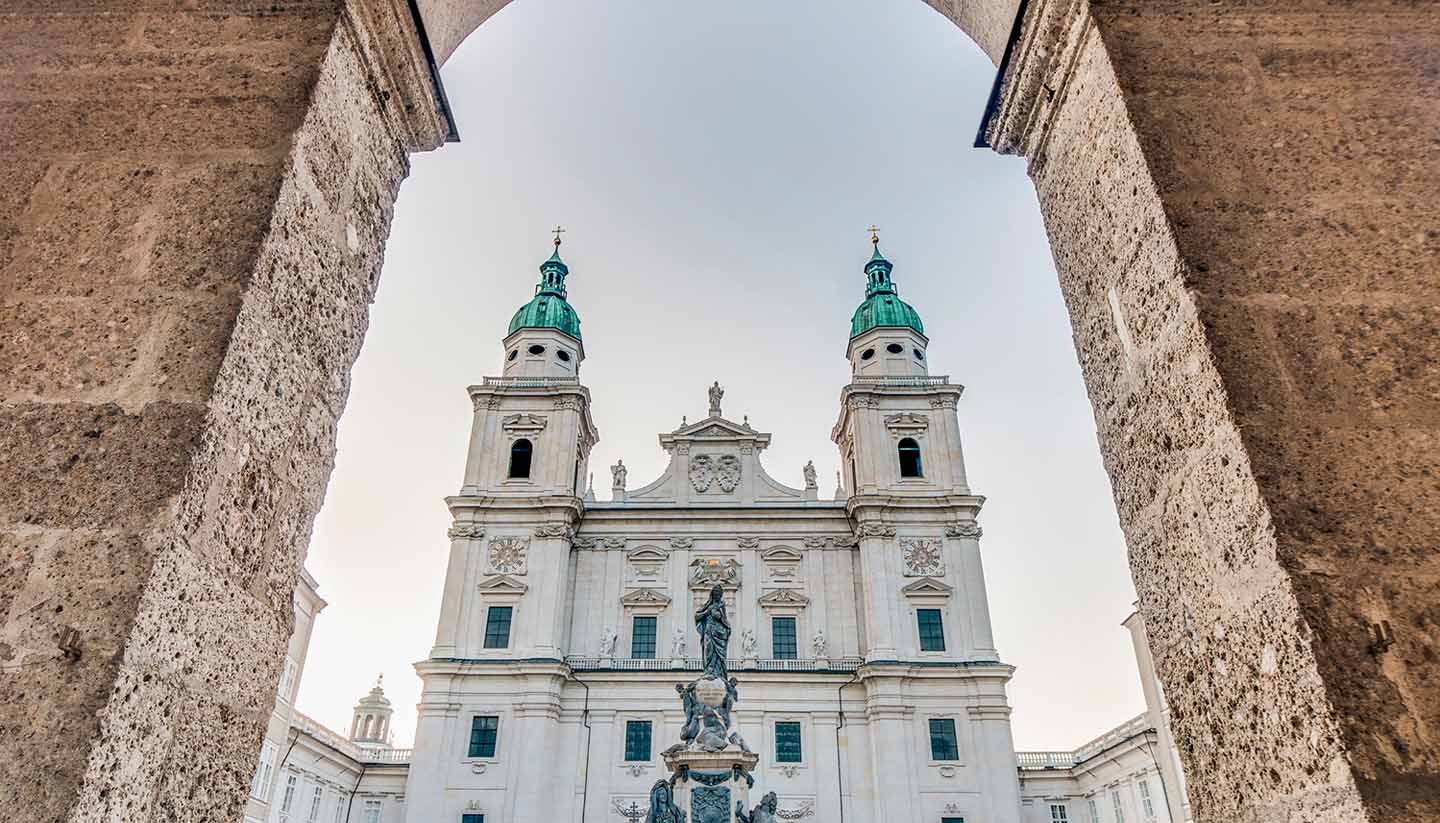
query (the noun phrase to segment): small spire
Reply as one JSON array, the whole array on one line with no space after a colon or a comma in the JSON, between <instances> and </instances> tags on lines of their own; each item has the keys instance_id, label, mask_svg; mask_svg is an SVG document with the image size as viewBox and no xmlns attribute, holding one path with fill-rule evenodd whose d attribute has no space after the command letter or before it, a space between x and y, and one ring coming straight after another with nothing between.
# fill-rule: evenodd
<instances>
[{"instance_id":1,"label":"small spire","mask_svg":"<svg viewBox=\"0 0 1440 823\"><path fill-rule=\"evenodd\" d=\"M561 234L567 230L561 225L557 224L557 226L553 229L554 237L553 243L558 255L558 249L562 243Z\"/></svg>"}]
</instances>

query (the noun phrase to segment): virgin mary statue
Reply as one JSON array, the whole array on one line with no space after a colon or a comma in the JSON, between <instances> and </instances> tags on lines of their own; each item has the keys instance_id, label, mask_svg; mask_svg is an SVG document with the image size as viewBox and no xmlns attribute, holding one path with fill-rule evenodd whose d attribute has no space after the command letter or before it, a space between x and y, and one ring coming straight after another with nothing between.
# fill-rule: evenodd
<instances>
[{"instance_id":1,"label":"virgin mary statue","mask_svg":"<svg viewBox=\"0 0 1440 823\"><path fill-rule=\"evenodd\" d=\"M728 676L726 657L731 630L723 598L723 587L717 584L712 587L708 601L696 612L695 621L700 639L704 676L725 680Z\"/></svg>"}]
</instances>

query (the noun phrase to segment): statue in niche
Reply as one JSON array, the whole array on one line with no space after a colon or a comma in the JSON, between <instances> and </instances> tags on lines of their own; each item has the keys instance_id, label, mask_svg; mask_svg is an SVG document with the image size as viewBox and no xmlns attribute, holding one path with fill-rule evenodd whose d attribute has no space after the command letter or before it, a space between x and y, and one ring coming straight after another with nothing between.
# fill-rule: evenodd
<instances>
[{"instance_id":1,"label":"statue in niche","mask_svg":"<svg viewBox=\"0 0 1440 823\"><path fill-rule=\"evenodd\" d=\"M740 823L778 823L778 798L776 793L772 791L763 796L759 804L747 815L744 810L743 802L736 800L736 820Z\"/></svg>"},{"instance_id":2,"label":"statue in niche","mask_svg":"<svg viewBox=\"0 0 1440 823\"><path fill-rule=\"evenodd\" d=\"M672 636L672 658L683 658L685 655L687 641L684 626L676 626Z\"/></svg>"},{"instance_id":3,"label":"statue in niche","mask_svg":"<svg viewBox=\"0 0 1440 823\"><path fill-rule=\"evenodd\" d=\"M706 677L726 680L728 676L726 657L731 630L723 597L724 590L720 584L712 585L709 598L695 614L695 622L700 638L703 670Z\"/></svg>"},{"instance_id":4,"label":"statue in niche","mask_svg":"<svg viewBox=\"0 0 1440 823\"><path fill-rule=\"evenodd\" d=\"M624 490L626 487L628 472L627 468L623 465L623 460L617 460L617 463L610 467L612 474L612 489L617 490Z\"/></svg>"},{"instance_id":5,"label":"statue in niche","mask_svg":"<svg viewBox=\"0 0 1440 823\"><path fill-rule=\"evenodd\" d=\"M599 646L599 656L608 658L613 656L618 637L614 628L610 626L606 626L602 631Z\"/></svg>"},{"instance_id":6,"label":"statue in niche","mask_svg":"<svg viewBox=\"0 0 1440 823\"><path fill-rule=\"evenodd\" d=\"M716 380L708 390L709 402L709 416L713 417L717 417L721 416L721 402L725 393L723 389Z\"/></svg>"},{"instance_id":7,"label":"statue in niche","mask_svg":"<svg viewBox=\"0 0 1440 823\"><path fill-rule=\"evenodd\" d=\"M812 460L807 462L803 468L803 472L806 489L818 489L817 473Z\"/></svg>"},{"instance_id":8,"label":"statue in niche","mask_svg":"<svg viewBox=\"0 0 1440 823\"><path fill-rule=\"evenodd\" d=\"M668 781L661 779L654 784L650 792L650 809L645 823L686 823L687 814L673 803L673 790Z\"/></svg>"},{"instance_id":9,"label":"statue in niche","mask_svg":"<svg viewBox=\"0 0 1440 823\"><path fill-rule=\"evenodd\" d=\"M812 638L812 649L814 653L814 657L818 659L823 659L827 657L826 655L828 642L825 634L823 628L817 628Z\"/></svg>"}]
</instances>

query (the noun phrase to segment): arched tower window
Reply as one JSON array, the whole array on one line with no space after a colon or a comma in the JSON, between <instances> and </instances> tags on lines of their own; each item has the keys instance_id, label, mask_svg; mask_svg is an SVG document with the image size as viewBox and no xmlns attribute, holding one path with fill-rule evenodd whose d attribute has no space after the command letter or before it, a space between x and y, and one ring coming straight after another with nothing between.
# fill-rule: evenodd
<instances>
[{"instance_id":1,"label":"arched tower window","mask_svg":"<svg viewBox=\"0 0 1440 823\"><path fill-rule=\"evenodd\" d=\"M918 478L923 477L920 449L915 439L906 437L900 440L898 446L898 451L900 466L900 477L905 478Z\"/></svg>"},{"instance_id":2,"label":"arched tower window","mask_svg":"<svg viewBox=\"0 0 1440 823\"><path fill-rule=\"evenodd\" d=\"M533 448L531 441L527 439L518 439L511 447L508 477L524 479L530 477Z\"/></svg>"}]
</instances>

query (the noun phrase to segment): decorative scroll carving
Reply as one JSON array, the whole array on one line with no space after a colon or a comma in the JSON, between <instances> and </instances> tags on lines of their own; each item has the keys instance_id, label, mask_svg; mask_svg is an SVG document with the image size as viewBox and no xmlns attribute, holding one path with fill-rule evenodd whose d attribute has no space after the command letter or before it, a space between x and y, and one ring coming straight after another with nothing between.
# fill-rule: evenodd
<instances>
[{"instance_id":1,"label":"decorative scroll carving","mask_svg":"<svg viewBox=\"0 0 1440 823\"><path fill-rule=\"evenodd\" d=\"M807 549L822 549L829 545L831 538L820 536L808 536L803 539L804 544Z\"/></svg>"},{"instance_id":2,"label":"decorative scroll carving","mask_svg":"<svg viewBox=\"0 0 1440 823\"><path fill-rule=\"evenodd\" d=\"M737 547L740 549L746 549L751 550L759 548L760 543L760 539L756 537L737 537Z\"/></svg>"},{"instance_id":3,"label":"decorative scroll carving","mask_svg":"<svg viewBox=\"0 0 1440 823\"><path fill-rule=\"evenodd\" d=\"M896 534L896 527L873 521L868 521L860 524L858 531L859 537L894 537Z\"/></svg>"},{"instance_id":4,"label":"decorative scroll carving","mask_svg":"<svg viewBox=\"0 0 1440 823\"><path fill-rule=\"evenodd\" d=\"M931 398L929 404L932 408L939 409L955 409L957 405L955 396L946 396L945 397Z\"/></svg>"},{"instance_id":5,"label":"decorative scroll carving","mask_svg":"<svg viewBox=\"0 0 1440 823\"><path fill-rule=\"evenodd\" d=\"M477 539L484 536L484 529L483 525L476 523L463 523L455 522L447 531L447 536L451 539Z\"/></svg>"},{"instance_id":6,"label":"decorative scroll carving","mask_svg":"<svg viewBox=\"0 0 1440 823\"><path fill-rule=\"evenodd\" d=\"M574 536L574 532L573 528L565 524L547 524L538 526L534 530L534 536L538 538L560 538L569 540Z\"/></svg>"},{"instance_id":7,"label":"decorative scroll carving","mask_svg":"<svg viewBox=\"0 0 1440 823\"><path fill-rule=\"evenodd\" d=\"M804 804L794 809L781 809L776 812L776 816L783 820L799 820L814 815L815 811L813 801L806 801Z\"/></svg>"},{"instance_id":8,"label":"decorative scroll carving","mask_svg":"<svg viewBox=\"0 0 1440 823\"><path fill-rule=\"evenodd\" d=\"M581 410L581 400L576 397L570 396L556 398L553 405L556 410Z\"/></svg>"},{"instance_id":9,"label":"decorative scroll carving","mask_svg":"<svg viewBox=\"0 0 1440 823\"><path fill-rule=\"evenodd\" d=\"M904 562L904 577L936 577L945 575L945 566L943 552L943 542L936 538L901 538L899 541Z\"/></svg>"},{"instance_id":10,"label":"decorative scroll carving","mask_svg":"<svg viewBox=\"0 0 1440 823\"><path fill-rule=\"evenodd\" d=\"M623 549L626 544L626 538L617 536L613 537L603 537L602 542L605 549Z\"/></svg>"},{"instance_id":11,"label":"decorative scroll carving","mask_svg":"<svg viewBox=\"0 0 1440 823\"><path fill-rule=\"evenodd\" d=\"M488 544L487 557L487 564L489 571L502 574L527 574L529 539L510 536L492 538Z\"/></svg>"},{"instance_id":12,"label":"decorative scroll carving","mask_svg":"<svg viewBox=\"0 0 1440 823\"><path fill-rule=\"evenodd\" d=\"M595 549L597 545L597 539L593 537L583 537L577 536L572 539L571 544L574 549L590 550Z\"/></svg>"},{"instance_id":13,"label":"decorative scroll carving","mask_svg":"<svg viewBox=\"0 0 1440 823\"><path fill-rule=\"evenodd\" d=\"M954 538L969 538L978 539L983 535L983 531L979 524L973 521L960 521L946 525L946 536Z\"/></svg>"},{"instance_id":14,"label":"decorative scroll carving","mask_svg":"<svg viewBox=\"0 0 1440 823\"><path fill-rule=\"evenodd\" d=\"M694 544L694 539L689 537L671 537L668 542L672 549L682 550L692 548Z\"/></svg>"}]
</instances>

